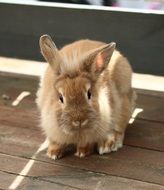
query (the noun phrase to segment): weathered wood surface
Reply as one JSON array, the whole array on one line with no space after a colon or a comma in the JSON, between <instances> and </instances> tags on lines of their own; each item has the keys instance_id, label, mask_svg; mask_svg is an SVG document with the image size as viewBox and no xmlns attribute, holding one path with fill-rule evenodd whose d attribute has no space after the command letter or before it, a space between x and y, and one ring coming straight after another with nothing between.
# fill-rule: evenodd
<instances>
[{"instance_id":1,"label":"weathered wood surface","mask_svg":"<svg viewBox=\"0 0 164 190\"><path fill-rule=\"evenodd\" d=\"M101 156L95 153L94 155L81 159L74 156L73 157L74 149L68 150L64 158L54 161L46 157L46 149L35 155L36 152L40 146L45 140L45 138L38 126L39 117L35 105L34 101L37 85L37 81L24 79L20 79L4 77L0 77L1 86L0 87L0 174L0 189L8 189L17 176L22 175L21 172L28 163L34 160L34 162L28 173L24 177L22 181L17 188L22 190L53 189L83 189L87 190L94 189L99 189L106 190L110 188L114 190L127 189L127 190L136 189L136 190L143 189L147 190L151 189L164 190L164 122L163 118L164 112L164 98L142 95L138 94L137 107L144 109L144 111L140 113L132 124L129 124L126 134L123 148L117 152ZM23 90L31 91L31 95L24 98L15 108L11 104ZM8 100L4 100L1 96L5 94L11 98Z\"/></svg>"}]
</instances>

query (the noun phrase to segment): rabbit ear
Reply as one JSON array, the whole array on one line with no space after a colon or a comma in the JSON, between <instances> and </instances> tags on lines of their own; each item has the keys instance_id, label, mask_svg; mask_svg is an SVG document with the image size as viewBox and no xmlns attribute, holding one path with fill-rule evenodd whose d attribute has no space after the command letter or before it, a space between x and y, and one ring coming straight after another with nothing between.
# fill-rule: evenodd
<instances>
[{"instance_id":1,"label":"rabbit ear","mask_svg":"<svg viewBox=\"0 0 164 190\"><path fill-rule=\"evenodd\" d=\"M96 57L95 64L95 72L102 72L107 66L110 60L115 48L116 44L113 42L109 44L108 44L99 51Z\"/></svg>"},{"instance_id":2,"label":"rabbit ear","mask_svg":"<svg viewBox=\"0 0 164 190\"><path fill-rule=\"evenodd\" d=\"M59 70L59 64L61 60L58 50L56 46L53 41L49 35L44 35L40 37L40 41L39 41L41 52L44 57L46 60L51 66L55 71L56 72L60 71Z\"/></svg>"},{"instance_id":3,"label":"rabbit ear","mask_svg":"<svg viewBox=\"0 0 164 190\"><path fill-rule=\"evenodd\" d=\"M96 74L100 74L107 66L110 60L115 48L116 44L116 43L113 42L111 43L104 45L90 53L86 61L84 62L86 62L85 66L88 71Z\"/></svg>"}]
</instances>

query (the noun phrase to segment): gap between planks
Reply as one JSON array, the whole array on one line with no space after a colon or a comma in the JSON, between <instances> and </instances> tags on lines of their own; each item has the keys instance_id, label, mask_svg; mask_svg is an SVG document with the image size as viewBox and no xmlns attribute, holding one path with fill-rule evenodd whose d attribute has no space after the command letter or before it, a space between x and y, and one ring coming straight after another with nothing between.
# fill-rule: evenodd
<instances>
[{"instance_id":1,"label":"gap between planks","mask_svg":"<svg viewBox=\"0 0 164 190\"><path fill-rule=\"evenodd\" d=\"M114 177L118 179L119 180L124 180L122 179L128 180L132 180L134 182L141 183L139 182L151 185L156 185L160 187L164 187L164 186L158 183L147 181L140 180L129 177L124 176L120 176L112 174L108 174L103 172L92 171L87 169L81 168L74 168L74 167L72 168L71 166L59 165L60 166L67 168L75 169L73 170L75 171L79 170L77 171L84 173L82 172L86 173L86 174L83 175L87 175L87 171L88 172L90 172L95 175L96 173L97 177L103 176L101 177ZM80 188L79 188L69 185L62 183L60 183L49 180L46 179L46 180L42 178L39 179L40 176L36 177L38 176L28 175L22 175L12 172L11 172L0 170L1 171L5 173L12 174L18 176L15 178L19 177L23 177L25 179L27 177L40 180L43 180L51 183L64 185L67 186L72 187L76 189L82 189ZM54 166L56 165L55 161L54 163L47 163ZM40 163L44 163L45 162L39 161ZM12 156L13 158L16 156ZM26 160L25 157L24 159Z\"/></svg>"},{"instance_id":2,"label":"gap between planks","mask_svg":"<svg viewBox=\"0 0 164 190\"><path fill-rule=\"evenodd\" d=\"M63 186L69 188L71 188L71 190L73 189L78 190L82 190L84 189L77 188L66 184L57 182L52 182L54 181L49 180L42 178L44 179L37 177L32 177L27 175L25 176L22 175L23 178L25 179L29 179L31 181L35 180L36 181L37 180L38 182L42 182L46 183L44 182L56 185ZM2 172L6 174L14 176L16 178L20 176L19 174L11 172L3 171L0 170L0 172ZM21 189L19 188L20 186L16 189ZM155 185L157 184L153 184L151 185ZM4 190L7 190L5 188ZM2 190L4 189L0 189L1 190ZM21 185L22 187L22 184ZM9 190L9 187L8 189Z\"/></svg>"},{"instance_id":3,"label":"gap between planks","mask_svg":"<svg viewBox=\"0 0 164 190\"><path fill-rule=\"evenodd\" d=\"M113 155L110 159L109 155L101 156L99 159L98 156L94 156L94 155L89 158L83 159L79 159L75 157L71 156L72 157L69 156L66 158L59 160L55 162L53 160L47 159L45 160L40 154L40 156L43 160L43 161L37 158L35 161L37 161L37 165L39 162L40 164L43 163L52 165L57 166L62 166L66 168L70 168L73 169L86 171L90 172L97 173L105 174L119 177L120 176L124 178L132 179L145 182L163 185L159 182L158 184L157 179L152 181L153 178L149 180L146 177L144 181L142 178L139 178L134 175L128 175L123 172L122 174L122 172L119 174L115 171L111 173L110 169L109 171L103 168L95 169L97 168L92 166L88 168L87 164L88 165L89 164L93 165L92 161L93 162L97 163L98 159L100 163L101 166L104 162L104 161L107 162L107 158L109 163L111 162L118 168L115 164L116 161L118 162L119 160L117 161L118 157L119 156L113 157ZM152 167L155 169L150 169L150 172L158 170L162 167L162 162L159 163L156 169L154 167L156 165L153 165L151 160L150 163L146 163L146 165L142 162L145 161L142 159L141 161L139 158L136 160L133 159L133 160L127 163L124 163L126 169L130 167L132 167L132 165L136 165L134 168L137 166L140 172L142 165L146 168L148 168ZM146 155L144 155L143 154L143 153L146 154L142 151L140 152L141 156L142 154L145 160L145 156L148 156L147 153L155 155L154 151L147 151ZM119 159L124 159L120 162L124 162L125 158L124 157L127 156L130 152L130 155L135 153L136 152L136 148L134 153L134 151L129 151L129 153L126 153L126 155L121 158ZM158 153L157 158L158 156L157 160L154 156L156 162L158 163L159 158L162 157L162 154ZM9 157L13 158L17 158L20 159L20 157L11 155ZM125 150L126 146L122 152L123 153L119 152L120 155L125 153L126 152ZM30 160L26 158L21 158L22 161L23 160ZM5 156L6 155L8 158L8 154L3 154L1 154ZM111 167L114 167L110 165L108 165ZM139 163L141 166L138 165ZM142 173L144 171L143 169ZM63 161L64 159L64 163Z\"/></svg>"},{"instance_id":4,"label":"gap between planks","mask_svg":"<svg viewBox=\"0 0 164 190\"><path fill-rule=\"evenodd\" d=\"M25 166L19 174L19 177L18 175L9 187L9 189L13 190L17 189L23 180L25 175L28 174L28 173L32 167L35 161L34 159L35 159L38 153L42 151L48 147L48 143L47 138L40 146L36 152L34 153L32 157Z\"/></svg>"}]
</instances>

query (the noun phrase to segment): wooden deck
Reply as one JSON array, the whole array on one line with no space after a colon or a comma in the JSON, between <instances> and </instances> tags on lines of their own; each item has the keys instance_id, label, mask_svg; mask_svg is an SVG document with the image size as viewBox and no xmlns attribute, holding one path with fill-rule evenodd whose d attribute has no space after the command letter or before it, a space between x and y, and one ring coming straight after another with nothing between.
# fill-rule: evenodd
<instances>
[{"instance_id":1,"label":"wooden deck","mask_svg":"<svg viewBox=\"0 0 164 190\"><path fill-rule=\"evenodd\" d=\"M0 79L0 189L41 190L71 190L75 189L82 190L142 190L164 190L164 96L152 95L148 95L138 92L137 108L144 109L137 116L132 124L130 124L127 130L123 148L116 152L101 156L97 154L84 158L78 158L72 155L72 150L68 150L66 156L60 160L54 161L46 157L46 151L43 143L45 139L38 126L39 119L34 100L38 82L37 80L31 79L1 76ZM13 102L22 91L28 91L32 94L23 99L17 106L12 106Z\"/></svg>"}]
</instances>

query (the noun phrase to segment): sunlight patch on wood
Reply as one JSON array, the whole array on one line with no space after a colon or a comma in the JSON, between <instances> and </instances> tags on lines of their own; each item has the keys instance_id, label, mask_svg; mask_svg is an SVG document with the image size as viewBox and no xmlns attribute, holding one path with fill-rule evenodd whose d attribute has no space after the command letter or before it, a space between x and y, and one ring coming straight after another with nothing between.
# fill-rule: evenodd
<instances>
[{"instance_id":1,"label":"sunlight patch on wood","mask_svg":"<svg viewBox=\"0 0 164 190\"><path fill-rule=\"evenodd\" d=\"M27 91L23 91L12 103L12 106L17 106L23 99L31 94L31 93Z\"/></svg>"},{"instance_id":2,"label":"sunlight patch on wood","mask_svg":"<svg viewBox=\"0 0 164 190\"><path fill-rule=\"evenodd\" d=\"M10 186L9 187L10 190L14 190L18 188L19 184L20 185L24 178L28 173L32 167L35 162L36 157L38 153L42 151L48 147L48 140L46 139L41 145L31 158L20 173L19 174L14 180Z\"/></svg>"},{"instance_id":3,"label":"sunlight patch on wood","mask_svg":"<svg viewBox=\"0 0 164 190\"><path fill-rule=\"evenodd\" d=\"M143 109L141 108L137 108L133 111L131 119L129 120L129 124L132 124L135 120L135 119L139 113L143 112Z\"/></svg>"}]
</instances>

